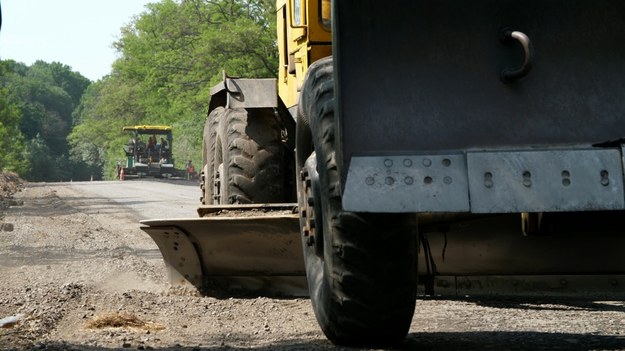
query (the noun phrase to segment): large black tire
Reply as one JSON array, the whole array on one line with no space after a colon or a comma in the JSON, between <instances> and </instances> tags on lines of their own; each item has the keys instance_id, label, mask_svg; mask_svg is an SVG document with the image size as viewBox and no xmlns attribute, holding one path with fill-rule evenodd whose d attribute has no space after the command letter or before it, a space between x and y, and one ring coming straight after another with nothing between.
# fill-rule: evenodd
<instances>
[{"instance_id":1,"label":"large black tire","mask_svg":"<svg viewBox=\"0 0 625 351\"><path fill-rule=\"evenodd\" d=\"M215 167L215 154L217 139L217 133L219 126L221 120L226 111L225 108L220 106L214 109L207 118L203 134L203 163L201 171L200 187L202 190L202 195L201 200L202 204L207 205L219 204L220 202L218 197L219 193L215 189L215 178L217 174L217 170Z\"/></svg>"},{"instance_id":2,"label":"large black tire","mask_svg":"<svg viewBox=\"0 0 625 351\"><path fill-rule=\"evenodd\" d=\"M300 207L306 209L301 222L303 227L312 221L316 224L302 229L304 255L311 300L316 317L324 333L333 343L348 346L391 346L401 342L406 336L413 316L416 299L416 220L414 215L353 213L344 211L341 204L340 177L335 155L336 146L335 131L333 67L329 58L319 61L310 67L302 92L299 107L297 137L297 167L303 171L298 190ZM316 158L316 171L314 166L315 160L308 159L311 154Z\"/></svg>"},{"instance_id":3,"label":"large black tire","mask_svg":"<svg viewBox=\"0 0 625 351\"><path fill-rule=\"evenodd\" d=\"M221 118L218 130L213 162L216 173L216 179L220 182L218 199L220 204L237 204L287 202L290 191L287 187L287 154L283 139L283 129L279 120L272 109L227 109L225 113Z\"/></svg>"}]
</instances>

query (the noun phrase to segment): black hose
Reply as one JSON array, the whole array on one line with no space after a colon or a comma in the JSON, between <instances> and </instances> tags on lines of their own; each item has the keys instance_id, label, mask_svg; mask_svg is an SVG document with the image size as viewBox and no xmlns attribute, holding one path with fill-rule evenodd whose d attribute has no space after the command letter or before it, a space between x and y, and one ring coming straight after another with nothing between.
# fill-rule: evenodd
<instances>
[{"instance_id":1,"label":"black hose","mask_svg":"<svg viewBox=\"0 0 625 351\"><path fill-rule=\"evenodd\" d=\"M420 233L419 239L424 251L425 262L426 266L426 275L420 278L423 282L425 290L425 294L430 296L434 296L434 278L438 273L429 242L425 234L421 235Z\"/></svg>"}]
</instances>

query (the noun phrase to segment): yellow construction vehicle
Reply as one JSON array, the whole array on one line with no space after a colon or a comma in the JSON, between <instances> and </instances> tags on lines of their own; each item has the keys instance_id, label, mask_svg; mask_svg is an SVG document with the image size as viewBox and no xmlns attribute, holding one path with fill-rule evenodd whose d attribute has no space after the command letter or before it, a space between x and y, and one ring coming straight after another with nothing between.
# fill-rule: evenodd
<instances>
[{"instance_id":1,"label":"yellow construction vehicle","mask_svg":"<svg viewBox=\"0 0 625 351\"><path fill-rule=\"evenodd\" d=\"M414 312L418 278L428 294L443 290L467 295L501 287L513 292L564 294L591 290L623 295L625 266L623 225L625 204L623 172L625 116L625 59L625 3L613 0L598 5L593 1L463 1L281 0L277 2L280 63L278 80L224 78L211 92L207 122L204 128L201 219L143 221L164 255L173 283L188 283L205 288L209 282L227 286L294 294L307 286L316 317L327 338L343 345L391 345L404 339Z\"/></svg>"},{"instance_id":2,"label":"yellow construction vehicle","mask_svg":"<svg viewBox=\"0 0 625 351\"><path fill-rule=\"evenodd\" d=\"M129 140L127 144L123 146L126 157L125 163L122 165L125 177L150 177L165 178L180 177L184 175L183 171L175 168L172 145L173 141L172 126L150 125L123 126L122 131L129 134Z\"/></svg>"}]
</instances>

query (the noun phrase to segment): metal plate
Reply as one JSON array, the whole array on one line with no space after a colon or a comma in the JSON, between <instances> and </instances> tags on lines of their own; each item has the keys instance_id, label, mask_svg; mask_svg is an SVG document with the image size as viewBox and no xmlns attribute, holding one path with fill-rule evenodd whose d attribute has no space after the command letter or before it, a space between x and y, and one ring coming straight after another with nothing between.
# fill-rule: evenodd
<instances>
[{"instance_id":1,"label":"metal plate","mask_svg":"<svg viewBox=\"0 0 625 351\"><path fill-rule=\"evenodd\" d=\"M400 0L383 2L370 0L343 0L333 2L334 57L342 149L345 171L352 156L397 153L412 154L423 151L466 150L472 148L524 148L531 145L591 144L621 138L625 129L625 101L622 97L625 86L625 20L625 1L563 0L481 0L477 1L447 0L432 1ZM524 56L520 45L501 42L500 35L503 27L521 31L529 37L535 50L533 68L526 77L510 84L501 82L500 74L503 69L521 67Z\"/></svg>"},{"instance_id":2,"label":"metal plate","mask_svg":"<svg viewBox=\"0 0 625 351\"><path fill-rule=\"evenodd\" d=\"M389 213L404 212L464 212L469 211L468 187L466 171L466 163L463 155L434 155L430 156L364 157L353 157L348 172L343 201L344 210L360 212L385 212Z\"/></svg>"},{"instance_id":3,"label":"metal plate","mask_svg":"<svg viewBox=\"0 0 625 351\"><path fill-rule=\"evenodd\" d=\"M277 80L272 78L270 79L250 79L228 78L227 81L229 91L234 92L228 94L227 106L232 109L239 108L270 108L278 106L277 89ZM224 89L224 83L222 82L211 89L211 96Z\"/></svg>"},{"instance_id":4,"label":"metal plate","mask_svg":"<svg viewBox=\"0 0 625 351\"><path fill-rule=\"evenodd\" d=\"M620 152L615 149L588 149L580 150L529 151L509 152L475 152L467 154L471 211L475 213L544 212L571 211L614 210L624 208L623 171Z\"/></svg>"},{"instance_id":5,"label":"metal plate","mask_svg":"<svg viewBox=\"0 0 625 351\"><path fill-rule=\"evenodd\" d=\"M141 221L141 229L147 232L159 246L167 267L171 285L177 286L191 284L200 289L209 288L214 285L222 289L252 291L259 295L304 296L307 292L307 288L299 228L299 219L296 215L253 216L249 216L176 219L158 219Z\"/></svg>"},{"instance_id":6,"label":"metal plate","mask_svg":"<svg viewBox=\"0 0 625 351\"><path fill-rule=\"evenodd\" d=\"M151 236L159 248L164 259L170 284L174 286L183 286L192 285L200 288L202 282L202 269L200 261L194 245L187 234L179 228L172 226L144 227L142 229Z\"/></svg>"},{"instance_id":7,"label":"metal plate","mask_svg":"<svg viewBox=\"0 0 625 351\"><path fill-rule=\"evenodd\" d=\"M175 227L185 233L196 248L201 261L203 274L211 276L238 275L302 275L305 271L299 229L299 219L296 214L295 215L258 216L216 217L185 219L145 220L140 223L148 227L140 227L146 231L156 227Z\"/></svg>"}]
</instances>

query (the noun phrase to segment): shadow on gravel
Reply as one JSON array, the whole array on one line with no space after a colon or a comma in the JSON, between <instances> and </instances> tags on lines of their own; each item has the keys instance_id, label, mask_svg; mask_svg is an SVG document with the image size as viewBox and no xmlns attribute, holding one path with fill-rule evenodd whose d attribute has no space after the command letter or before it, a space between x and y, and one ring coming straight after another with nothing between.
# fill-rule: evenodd
<instances>
[{"instance_id":1,"label":"shadow on gravel","mask_svg":"<svg viewBox=\"0 0 625 351\"><path fill-rule=\"evenodd\" d=\"M122 208L114 202L103 197L65 197L62 199L54 194L40 198L28 200L23 206L19 208L19 212L25 216L32 216L45 217L61 215L68 215L83 212L87 214L100 213L107 213L111 214L124 212ZM85 210L90 208L90 211Z\"/></svg>"},{"instance_id":2,"label":"shadow on gravel","mask_svg":"<svg viewBox=\"0 0 625 351\"><path fill-rule=\"evenodd\" d=\"M140 250L122 246L109 249L105 249L99 248L91 250L73 249L69 250L64 247L57 247L47 246L39 248L27 246L14 245L10 247L10 252L0 257L0 266L9 267L32 266L39 266L55 264L64 264L68 262L78 262L97 258L114 259L122 260L126 257L135 256L141 257L152 260L162 260L162 255L158 249L146 249Z\"/></svg>"},{"instance_id":3,"label":"shadow on gravel","mask_svg":"<svg viewBox=\"0 0 625 351\"><path fill-rule=\"evenodd\" d=\"M589 311L616 312L625 313L625 301L622 300L622 296L599 296L595 297L532 297L528 297L524 298L520 297L474 298L465 298L460 300L486 307L508 309L534 310L539 311L543 310L556 311Z\"/></svg>"},{"instance_id":4,"label":"shadow on gravel","mask_svg":"<svg viewBox=\"0 0 625 351\"><path fill-rule=\"evenodd\" d=\"M142 199L127 197L116 198L117 201L104 197L80 197L66 196L61 199L55 195L47 197L31 200L25 203L25 206L19 208L20 213L26 216L30 216L47 217L61 215L68 215L77 213L94 214L106 214L111 215L122 214L126 214L130 211L128 207L138 206L148 203L152 205L157 204L162 204L166 208L170 203L170 201L156 201L148 198Z\"/></svg>"},{"instance_id":5,"label":"shadow on gravel","mask_svg":"<svg viewBox=\"0 0 625 351\"><path fill-rule=\"evenodd\" d=\"M205 346L185 347L187 346L174 345L170 347L150 347L147 345L138 345L135 343L128 343L124 345L120 345L119 348L112 347L99 347L59 343L35 344L35 349L41 349L51 351L100 351L123 350L138 350L171 351L239 351L247 350L264 351L318 350L320 351L329 350L339 351L358 350L366 350L362 349L343 348L332 345L329 341L305 341L296 340L290 341L277 342L271 345L258 347L250 346L240 347L234 346L230 346L226 343L220 346L215 346L211 347Z\"/></svg>"},{"instance_id":6,"label":"shadow on gravel","mask_svg":"<svg viewBox=\"0 0 625 351\"><path fill-rule=\"evenodd\" d=\"M434 351L473 350L617 350L622 350L625 346L625 338L610 336L586 335L559 333L522 332L461 332L457 333L420 333L410 334L407 339L397 350L430 350ZM326 340L307 341L295 340L285 340L271 345L258 347L250 346L243 347L229 346L226 342L220 346L208 347L204 346L188 347L177 345L169 347L155 347L129 342L116 348L75 345L63 343L53 343L34 345L36 348L55 351L101 351L125 349L167 351L225 351L254 350L258 351L315 350L371 350L373 349L336 347Z\"/></svg>"},{"instance_id":7,"label":"shadow on gravel","mask_svg":"<svg viewBox=\"0 0 625 351\"><path fill-rule=\"evenodd\" d=\"M459 332L455 333L418 333L410 334L401 350L442 350L446 351L455 350L581 350L623 350L625 346L625 337L578 334L531 332Z\"/></svg>"}]
</instances>

